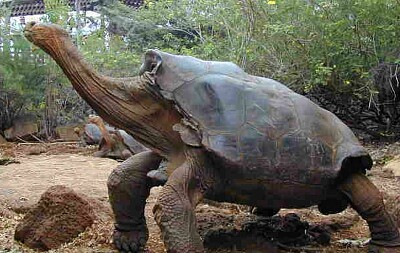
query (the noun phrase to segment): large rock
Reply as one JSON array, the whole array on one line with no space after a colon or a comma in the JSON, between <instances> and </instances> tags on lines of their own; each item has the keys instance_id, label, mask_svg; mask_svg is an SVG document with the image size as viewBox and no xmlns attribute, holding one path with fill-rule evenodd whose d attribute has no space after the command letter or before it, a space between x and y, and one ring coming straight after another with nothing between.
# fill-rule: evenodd
<instances>
[{"instance_id":1,"label":"large rock","mask_svg":"<svg viewBox=\"0 0 400 253\"><path fill-rule=\"evenodd\" d=\"M82 194L77 193L68 187L59 185L50 187L41 197L37 204L28 212L24 218L18 225L15 232L15 239L32 248L43 251L57 248L63 244L71 241L87 228L92 225L95 220L102 220L106 217L110 218L111 214L110 209L100 202L90 198Z\"/></svg>"}]
</instances>

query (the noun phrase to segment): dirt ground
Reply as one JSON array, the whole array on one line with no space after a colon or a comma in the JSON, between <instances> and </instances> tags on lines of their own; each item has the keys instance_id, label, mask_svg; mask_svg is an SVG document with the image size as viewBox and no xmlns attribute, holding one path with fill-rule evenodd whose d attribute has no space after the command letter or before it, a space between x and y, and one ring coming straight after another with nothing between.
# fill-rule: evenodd
<instances>
[{"instance_id":1,"label":"dirt ground","mask_svg":"<svg viewBox=\"0 0 400 253\"><path fill-rule=\"evenodd\" d=\"M108 204L106 182L111 170L117 166L119 162L109 159L92 157L91 154L95 151L95 147L83 148L75 144L46 144L28 145L2 144L0 148L0 156L5 156L13 158L20 163L12 163L6 166L0 166L0 253L10 252L14 253L25 252L30 253L34 251L13 240L13 234L16 226L30 206L37 202L43 192L51 186L61 184ZM315 207L297 210L281 210L280 214L292 212L297 213L302 219L314 224L330 223L345 224L342 228L332 234L330 246L312 246L312 249L298 252L367 252L366 246L356 246L352 244L366 242L368 238L368 228L365 222L357 216L353 210L349 209L339 214L327 216L321 215ZM201 236L205 234L208 230L222 228L239 228L243 222L253 218L246 207L228 204L217 205L208 202L198 205L196 212ZM382 169L384 164L400 153L400 143L392 144L371 144L367 145L375 161L374 168L368 175L383 193L386 200L399 195L400 189L399 179L390 172ZM101 223L96 223L72 242L50 252L59 253L64 252L68 253L95 252L117 252L112 248L111 239L113 220ZM154 221L153 215L151 211L161 188L157 187L152 189L146 208L146 216L150 234L146 250L150 252L158 253L165 252L160 236L160 232ZM244 252L234 249L208 250L208 252ZM351 245L341 240L353 240Z\"/></svg>"}]
</instances>

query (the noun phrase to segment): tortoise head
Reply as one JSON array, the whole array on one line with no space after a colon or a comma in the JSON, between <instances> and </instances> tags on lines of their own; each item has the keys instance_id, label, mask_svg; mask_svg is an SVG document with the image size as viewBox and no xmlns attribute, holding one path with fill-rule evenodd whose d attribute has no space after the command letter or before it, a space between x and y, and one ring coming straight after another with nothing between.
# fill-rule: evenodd
<instances>
[{"instance_id":1,"label":"tortoise head","mask_svg":"<svg viewBox=\"0 0 400 253\"><path fill-rule=\"evenodd\" d=\"M69 34L64 30L60 26L52 24L48 25L44 24L39 24L33 21L28 23L25 27L24 32L25 37L34 44L39 47L45 50L59 46L64 39L69 39Z\"/></svg>"},{"instance_id":2,"label":"tortoise head","mask_svg":"<svg viewBox=\"0 0 400 253\"><path fill-rule=\"evenodd\" d=\"M75 134L79 136L80 136L81 132L81 129L78 127L76 127L73 129Z\"/></svg>"}]
</instances>

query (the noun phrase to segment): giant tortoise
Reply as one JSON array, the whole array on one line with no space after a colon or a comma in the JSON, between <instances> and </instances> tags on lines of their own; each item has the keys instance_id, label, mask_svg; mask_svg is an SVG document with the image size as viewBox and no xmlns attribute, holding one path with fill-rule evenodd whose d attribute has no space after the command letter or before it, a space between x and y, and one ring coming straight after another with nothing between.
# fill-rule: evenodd
<instances>
[{"instance_id":1,"label":"giant tortoise","mask_svg":"<svg viewBox=\"0 0 400 253\"><path fill-rule=\"evenodd\" d=\"M119 79L103 76L86 64L71 41L67 33L57 26L29 23L25 29L25 36L32 42L43 49L58 63L77 91L106 122L126 131L151 150L132 156L111 173L108 183L110 200L115 216L114 244L122 252L136 252L142 249L149 237L144 216L144 208L150 189L153 185L147 176L148 172L157 168L163 158L167 160L169 177L154 208L155 218L161 229L167 252L190 253L205 252L196 225L194 207L204 198L248 205L269 209L309 207L316 204L324 214L340 212L349 204L368 222L371 234L370 252L391 252L400 250L400 239L398 230L384 206L380 192L364 174L372 165L371 158L348 127L334 115L278 82L271 79L249 75L233 63L204 61L192 57L175 55L153 50L146 52L140 76Z\"/></svg>"},{"instance_id":2,"label":"giant tortoise","mask_svg":"<svg viewBox=\"0 0 400 253\"><path fill-rule=\"evenodd\" d=\"M123 130L113 128L105 125L101 117L94 115L89 115L88 122L97 126L101 133L102 138L99 142L99 150L93 154L97 157L107 157L115 159L120 159L124 160L128 158L134 154L142 152L148 150L147 148L137 141Z\"/></svg>"}]
</instances>

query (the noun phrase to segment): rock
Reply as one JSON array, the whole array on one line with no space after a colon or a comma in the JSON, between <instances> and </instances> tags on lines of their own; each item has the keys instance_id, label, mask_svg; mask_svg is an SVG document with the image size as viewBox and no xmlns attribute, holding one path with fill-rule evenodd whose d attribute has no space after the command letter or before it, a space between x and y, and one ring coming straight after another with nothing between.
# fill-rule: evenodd
<instances>
[{"instance_id":1,"label":"rock","mask_svg":"<svg viewBox=\"0 0 400 253\"><path fill-rule=\"evenodd\" d=\"M90 198L82 194L77 193L66 186L59 185L50 187L41 197L37 204L28 212L16 228L14 238L23 243L28 247L43 251L57 248L63 244L70 242L94 223L95 220L101 220L106 217L110 218L111 214L110 209L100 202Z\"/></svg>"},{"instance_id":2,"label":"rock","mask_svg":"<svg viewBox=\"0 0 400 253\"><path fill-rule=\"evenodd\" d=\"M386 164L383 168L383 170L387 171L391 171L396 177L400 177L400 156L397 156L394 158Z\"/></svg>"}]
</instances>

